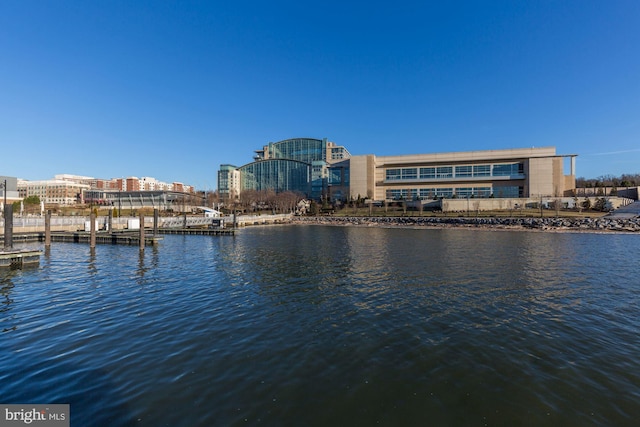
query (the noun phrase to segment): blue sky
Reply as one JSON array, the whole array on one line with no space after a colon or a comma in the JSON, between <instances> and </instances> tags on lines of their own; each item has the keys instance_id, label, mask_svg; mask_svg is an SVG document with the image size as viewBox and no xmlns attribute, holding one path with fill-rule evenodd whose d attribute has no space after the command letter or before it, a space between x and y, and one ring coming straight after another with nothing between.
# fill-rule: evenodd
<instances>
[{"instance_id":1,"label":"blue sky","mask_svg":"<svg viewBox=\"0 0 640 427\"><path fill-rule=\"evenodd\" d=\"M0 175L44 180L59 172L100 177L152 176L165 181L180 181L204 189L216 189L218 165L250 163L254 150L267 143L295 137L326 138L348 148L352 154L392 155L556 145L559 154L578 154L576 175L591 178L607 174L640 173L640 1L619 1L345 1L50 1L2 0L0 10Z\"/></svg>"}]
</instances>

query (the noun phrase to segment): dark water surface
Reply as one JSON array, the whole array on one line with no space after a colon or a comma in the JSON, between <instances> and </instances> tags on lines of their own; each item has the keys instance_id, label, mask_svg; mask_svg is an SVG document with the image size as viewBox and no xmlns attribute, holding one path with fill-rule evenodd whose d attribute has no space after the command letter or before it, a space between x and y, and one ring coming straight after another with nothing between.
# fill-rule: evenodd
<instances>
[{"instance_id":1,"label":"dark water surface","mask_svg":"<svg viewBox=\"0 0 640 427\"><path fill-rule=\"evenodd\" d=\"M0 403L70 403L72 426L108 425L173 426L281 425L520 426L628 426L640 424L640 236L622 235L362 228L307 226L245 228L234 237L166 236L160 246L140 254L137 247L98 246L93 257L86 245L56 243L37 269L0 272Z\"/></svg>"}]
</instances>

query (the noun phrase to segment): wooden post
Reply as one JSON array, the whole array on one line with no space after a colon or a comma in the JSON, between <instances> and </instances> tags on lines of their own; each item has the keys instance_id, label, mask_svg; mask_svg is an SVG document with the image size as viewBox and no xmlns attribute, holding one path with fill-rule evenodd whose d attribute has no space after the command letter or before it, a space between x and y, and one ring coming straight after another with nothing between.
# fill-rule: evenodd
<instances>
[{"instance_id":1,"label":"wooden post","mask_svg":"<svg viewBox=\"0 0 640 427\"><path fill-rule=\"evenodd\" d=\"M158 235L159 219L159 209L155 208L154 211L153 233L153 235L154 237Z\"/></svg>"},{"instance_id":2,"label":"wooden post","mask_svg":"<svg viewBox=\"0 0 640 427\"><path fill-rule=\"evenodd\" d=\"M51 211L50 209L46 211L45 220L45 249L49 249L51 245Z\"/></svg>"},{"instance_id":3,"label":"wooden post","mask_svg":"<svg viewBox=\"0 0 640 427\"><path fill-rule=\"evenodd\" d=\"M11 250L13 247L13 205L5 203L4 208L4 246L5 250ZM6 185L4 189L6 195Z\"/></svg>"},{"instance_id":4,"label":"wooden post","mask_svg":"<svg viewBox=\"0 0 640 427\"><path fill-rule=\"evenodd\" d=\"M95 249L96 243L96 216L94 212L91 212L90 217L90 247L91 249Z\"/></svg>"},{"instance_id":5,"label":"wooden post","mask_svg":"<svg viewBox=\"0 0 640 427\"><path fill-rule=\"evenodd\" d=\"M108 221L107 225L109 234L111 234L113 229L113 212L110 208L109 210L108 217Z\"/></svg>"},{"instance_id":6,"label":"wooden post","mask_svg":"<svg viewBox=\"0 0 640 427\"><path fill-rule=\"evenodd\" d=\"M183 215L183 229L187 229L187 216L186 211Z\"/></svg>"},{"instance_id":7,"label":"wooden post","mask_svg":"<svg viewBox=\"0 0 640 427\"><path fill-rule=\"evenodd\" d=\"M144 251L145 245L145 237L144 220L144 216L141 212L139 215L140 219L140 231L139 238L140 240L139 245L140 251Z\"/></svg>"}]
</instances>

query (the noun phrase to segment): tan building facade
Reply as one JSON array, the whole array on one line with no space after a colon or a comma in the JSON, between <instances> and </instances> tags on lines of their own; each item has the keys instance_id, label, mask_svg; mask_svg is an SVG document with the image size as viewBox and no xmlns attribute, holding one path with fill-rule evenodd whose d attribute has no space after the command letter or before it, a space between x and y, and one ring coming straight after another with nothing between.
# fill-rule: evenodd
<instances>
[{"instance_id":1,"label":"tan building facade","mask_svg":"<svg viewBox=\"0 0 640 427\"><path fill-rule=\"evenodd\" d=\"M484 198L488 197L503 198L514 198L546 196L568 196L575 188L575 155L557 155L555 147L496 150L393 156L360 155L350 157L350 198L366 197L376 200L406 200L444 198Z\"/></svg>"}]
</instances>

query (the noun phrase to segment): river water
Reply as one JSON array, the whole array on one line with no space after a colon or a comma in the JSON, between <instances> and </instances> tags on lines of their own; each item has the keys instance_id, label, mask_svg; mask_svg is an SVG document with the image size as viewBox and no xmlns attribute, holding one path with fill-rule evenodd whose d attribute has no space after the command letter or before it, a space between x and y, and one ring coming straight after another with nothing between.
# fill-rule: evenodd
<instances>
[{"instance_id":1,"label":"river water","mask_svg":"<svg viewBox=\"0 0 640 427\"><path fill-rule=\"evenodd\" d=\"M626 426L640 423L640 319L639 236L618 234L569 234L446 229L365 228L292 225L241 229L235 236L166 236L159 246L140 253L137 247L101 245L92 256L87 245L55 243L38 268L0 272L0 403L70 403L72 426L226 426L230 425L353 426Z\"/></svg>"}]
</instances>

